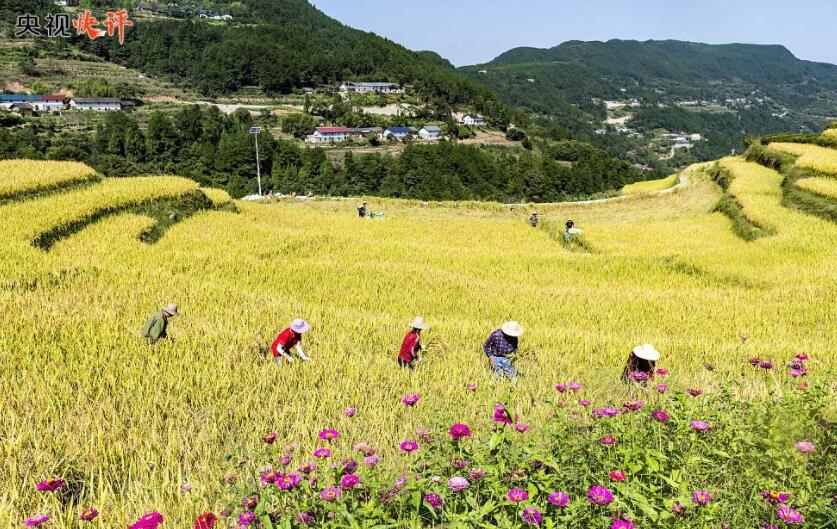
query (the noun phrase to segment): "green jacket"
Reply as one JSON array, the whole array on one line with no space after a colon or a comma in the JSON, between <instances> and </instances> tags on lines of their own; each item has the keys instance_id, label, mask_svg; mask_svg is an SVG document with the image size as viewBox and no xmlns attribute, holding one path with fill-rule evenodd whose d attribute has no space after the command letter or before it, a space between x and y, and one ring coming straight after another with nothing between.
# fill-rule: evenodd
<instances>
[{"instance_id":1,"label":"green jacket","mask_svg":"<svg viewBox=\"0 0 837 529\"><path fill-rule=\"evenodd\" d=\"M145 324L142 330L143 337L146 338L149 343L152 344L163 338L167 337L166 328L167 330L168 319L167 315L161 310L161 311L154 313Z\"/></svg>"}]
</instances>

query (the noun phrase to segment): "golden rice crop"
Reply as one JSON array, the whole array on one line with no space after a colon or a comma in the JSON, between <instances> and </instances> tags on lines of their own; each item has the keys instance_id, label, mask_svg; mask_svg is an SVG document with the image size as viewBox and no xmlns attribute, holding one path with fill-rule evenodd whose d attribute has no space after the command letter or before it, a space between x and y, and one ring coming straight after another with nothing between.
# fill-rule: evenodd
<instances>
[{"instance_id":1,"label":"golden rice crop","mask_svg":"<svg viewBox=\"0 0 837 529\"><path fill-rule=\"evenodd\" d=\"M0 277L29 276L30 282L0 285L0 350L6 354L1 372L0 527L16 526L36 510L51 508L53 528L77 527L77 509L90 504L100 509L103 527L121 527L149 509L164 511L170 527L188 527L197 510L220 510L227 499L222 476L235 471L240 480L252 479L251 469L276 461L277 450L259 442L260 435L276 430L280 443L299 442L307 455L317 446L316 433L325 426L345 430L382 448L384 466L393 460L397 444L421 426L457 420L485 425L486 403L498 402L513 387L513 404L533 422L548 420L553 408L543 397L557 381L584 380L586 399L609 401L630 396L617 380L630 347L649 341L664 353L663 366L674 368L678 382L718 391L751 353L779 361L800 352L812 354L816 368L837 367L837 330L835 326L837 225L781 207L781 174L735 158L722 163L736 177L729 189L752 220L769 224L777 234L750 244L734 236L725 217L711 211L721 192L704 174L693 173L690 184L677 193L584 206L551 206L550 216L572 216L596 251L572 251L524 222L526 215L495 206L460 208L371 199L370 209L386 212L386 220L358 219L354 201L238 203L239 212L201 212L174 226L153 246L136 240L152 221L135 213L106 217L44 252L27 244L42 231L107 208L194 189L194 185L178 179L107 180L93 188L0 206L1 244L20 250L0 253ZM525 327L518 367L524 375L515 385L492 380L479 347L490 332L512 317ZM313 324L304 344L312 360L277 366L263 355L276 333L297 315ZM409 320L420 314L433 326L425 336L429 353L412 376L396 366L395 356ZM183 311L169 326L174 340L149 347L138 336L146 316L173 300ZM62 508L34 492L37 481L53 474L69 479L79 506ZM741 395L782 394L778 374L731 389ZM421 394L440 405L419 407L406 415L399 399L408 391ZM350 420L341 413L346 406L358 406L358 415ZM467 383L480 384L476 397L463 391ZM188 481L193 492L179 491Z\"/></svg>"},{"instance_id":2,"label":"golden rice crop","mask_svg":"<svg viewBox=\"0 0 837 529\"><path fill-rule=\"evenodd\" d=\"M832 137L837 137L837 128L830 128L825 130L824 130L822 134L823 136Z\"/></svg>"},{"instance_id":3,"label":"golden rice crop","mask_svg":"<svg viewBox=\"0 0 837 529\"><path fill-rule=\"evenodd\" d=\"M0 162L0 199L24 193L40 191L91 180L96 177L95 171L85 164L78 162L19 160L5 160Z\"/></svg>"},{"instance_id":4,"label":"golden rice crop","mask_svg":"<svg viewBox=\"0 0 837 529\"><path fill-rule=\"evenodd\" d=\"M777 143L770 143L768 148L778 151L794 155L799 157L796 162L796 166L804 169L808 169L822 173L829 174L837 174L837 149L833 149L810 144L792 143Z\"/></svg>"},{"instance_id":5,"label":"golden rice crop","mask_svg":"<svg viewBox=\"0 0 837 529\"><path fill-rule=\"evenodd\" d=\"M829 178L814 177L797 180L796 185L799 187L806 190L823 196L837 199L837 179Z\"/></svg>"},{"instance_id":6,"label":"golden rice crop","mask_svg":"<svg viewBox=\"0 0 837 529\"><path fill-rule=\"evenodd\" d=\"M679 180L679 175L673 174L671 176L661 179L638 182L624 186L620 192L624 195L643 194L656 192L671 188L677 184Z\"/></svg>"},{"instance_id":7,"label":"golden rice crop","mask_svg":"<svg viewBox=\"0 0 837 529\"><path fill-rule=\"evenodd\" d=\"M206 195L215 207L223 206L230 203L232 199L229 194L225 191L221 189L211 188L203 188L203 187L199 190Z\"/></svg>"}]
</instances>

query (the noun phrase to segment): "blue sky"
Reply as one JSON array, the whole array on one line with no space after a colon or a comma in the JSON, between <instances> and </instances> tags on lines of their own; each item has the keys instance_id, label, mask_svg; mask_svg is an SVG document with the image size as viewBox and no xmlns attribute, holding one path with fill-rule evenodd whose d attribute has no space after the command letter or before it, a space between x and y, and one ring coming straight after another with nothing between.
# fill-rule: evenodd
<instances>
[{"instance_id":1,"label":"blue sky","mask_svg":"<svg viewBox=\"0 0 837 529\"><path fill-rule=\"evenodd\" d=\"M373 32L416 50L431 49L459 65L487 62L504 51L517 46L550 47L567 40L652 39L674 39L713 43L739 42L784 45L800 58L837 64L837 41L834 37L834 27L837 22L837 1L831 0L480 0L311 0L319 9L349 26Z\"/></svg>"}]
</instances>

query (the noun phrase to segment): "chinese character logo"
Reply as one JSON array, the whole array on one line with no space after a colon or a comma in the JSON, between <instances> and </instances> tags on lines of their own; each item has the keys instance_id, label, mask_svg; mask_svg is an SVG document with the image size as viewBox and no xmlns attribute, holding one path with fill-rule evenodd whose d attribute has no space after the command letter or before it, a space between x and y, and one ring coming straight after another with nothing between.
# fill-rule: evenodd
<instances>
[{"instance_id":1,"label":"chinese character logo","mask_svg":"<svg viewBox=\"0 0 837 529\"><path fill-rule=\"evenodd\" d=\"M121 10L119 11L106 13L107 17L103 23L107 28L107 34L112 37L116 31L117 32L120 45L124 43L124 28L134 26L133 22L128 19L128 14L127 10Z\"/></svg>"},{"instance_id":2,"label":"chinese character logo","mask_svg":"<svg viewBox=\"0 0 837 529\"><path fill-rule=\"evenodd\" d=\"M83 13L79 13L76 20L72 22L74 29L75 27L78 36L85 35L91 40L94 40L105 34L105 31L97 27L99 23L97 19L88 11L84 11Z\"/></svg>"},{"instance_id":3,"label":"chinese character logo","mask_svg":"<svg viewBox=\"0 0 837 529\"><path fill-rule=\"evenodd\" d=\"M40 37L42 35L38 16L29 14L17 16L16 25L16 29L14 35L17 38L28 36Z\"/></svg>"}]
</instances>

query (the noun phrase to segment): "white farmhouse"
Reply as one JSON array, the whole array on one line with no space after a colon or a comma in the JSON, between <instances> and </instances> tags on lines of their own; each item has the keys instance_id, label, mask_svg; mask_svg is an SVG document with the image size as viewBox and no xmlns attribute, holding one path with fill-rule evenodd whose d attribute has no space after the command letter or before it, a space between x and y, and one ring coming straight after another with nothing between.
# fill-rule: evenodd
<instances>
[{"instance_id":1,"label":"white farmhouse","mask_svg":"<svg viewBox=\"0 0 837 529\"><path fill-rule=\"evenodd\" d=\"M339 88L340 92L351 93L373 93L396 94L404 93L404 89L397 83L383 82L352 82L348 81L341 84Z\"/></svg>"},{"instance_id":2,"label":"white farmhouse","mask_svg":"<svg viewBox=\"0 0 837 529\"><path fill-rule=\"evenodd\" d=\"M308 143L321 143L340 142L348 140L350 135L351 130L346 127L317 127L313 135L308 136L305 141Z\"/></svg>"},{"instance_id":3,"label":"white farmhouse","mask_svg":"<svg viewBox=\"0 0 837 529\"><path fill-rule=\"evenodd\" d=\"M117 98L79 98L71 98L69 105L71 109L80 110L105 111L117 111L121 110L122 106L121 100Z\"/></svg>"},{"instance_id":4,"label":"white farmhouse","mask_svg":"<svg viewBox=\"0 0 837 529\"><path fill-rule=\"evenodd\" d=\"M478 114L472 115L464 115L461 120L460 123L466 126L482 126L486 124L485 120L482 116Z\"/></svg>"},{"instance_id":5,"label":"white farmhouse","mask_svg":"<svg viewBox=\"0 0 837 529\"><path fill-rule=\"evenodd\" d=\"M442 132L439 126L433 125L426 125L418 131L419 137L424 140L433 141L438 140L442 138Z\"/></svg>"}]
</instances>

